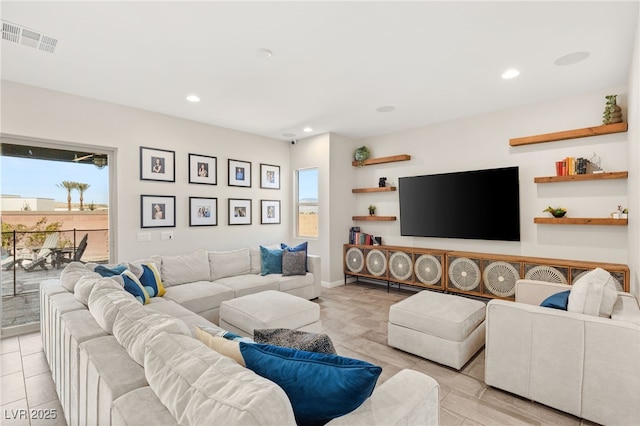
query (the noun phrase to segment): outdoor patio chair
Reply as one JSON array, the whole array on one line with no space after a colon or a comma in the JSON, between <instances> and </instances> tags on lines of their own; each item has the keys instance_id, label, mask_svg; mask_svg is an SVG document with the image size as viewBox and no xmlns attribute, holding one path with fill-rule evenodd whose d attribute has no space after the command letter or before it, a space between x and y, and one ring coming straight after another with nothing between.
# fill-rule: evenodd
<instances>
[{"instance_id":1,"label":"outdoor patio chair","mask_svg":"<svg viewBox=\"0 0 640 426\"><path fill-rule=\"evenodd\" d=\"M85 234L76 249L71 248L61 249L56 250L55 255L54 261L57 268L60 268L61 264L68 263L75 261L80 261L88 244L88 234Z\"/></svg>"},{"instance_id":2,"label":"outdoor patio chair","mask_svg":"<svg viewBox=\"0 0 640 426\"><path fill-rule=\"evenodd\" d=\"M3 270L8 270L13 268L16 262L15 257L11 255L8 251L3 248L2 247L2 252L0 258L0 268Z\"/></svg>"},{"instance_id":3,"label":"outdoor patio chair","mask_svg":"<svg viewBox=\"0 0 640 426\"><path fill-rule=\"evenodd\" d=\"M41 248L37 252L34 259L19 259L15 262L21 266L25 271L29 272L33 271L36 267L40 267L45 270L47 270L46 264L48 259L54 252L57 247L59 237L57 233L50 233L47 237Z\"/></svg>"}]
</instances>

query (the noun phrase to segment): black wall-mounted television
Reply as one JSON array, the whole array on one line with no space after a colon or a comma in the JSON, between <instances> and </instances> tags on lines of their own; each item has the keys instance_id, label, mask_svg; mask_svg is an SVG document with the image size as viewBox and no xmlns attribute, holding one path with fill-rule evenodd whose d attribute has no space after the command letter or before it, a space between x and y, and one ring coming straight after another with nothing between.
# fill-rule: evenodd
<instances>
[{"instance_id":1,"label":"black wall-mounted television","mask_svg":"<svg viewBox=\"0 0 640 426\"><path fill-rule=\"evenodd\" d=\"M510 241L520 241L519 172L518 167L499 168L438 174L399 178L400 227L402 236L414 236L471 239Z\"/></svg>"}]
</instances>

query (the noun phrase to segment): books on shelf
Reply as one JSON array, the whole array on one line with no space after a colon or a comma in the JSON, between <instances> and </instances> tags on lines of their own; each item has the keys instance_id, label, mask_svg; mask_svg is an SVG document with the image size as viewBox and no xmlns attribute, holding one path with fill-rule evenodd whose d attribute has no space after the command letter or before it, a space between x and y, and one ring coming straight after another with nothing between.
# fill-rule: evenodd
<instances>
[{"instance_id":1,"label":"books on shelf","mask_svg":"<svg viewBox=\"0 0 640 426\"><path fill-rule=\"evenodd\" d=\"M349 244L366 245L381 245L382 241L381 237L377 237L367 233L361 231L359 227L351 227L349 233Z\"/></svg>"},{"instance_id":2,"label":"books on shelf","mask_svg":"<svg viewBox=\"0 0 640 426\"><path fill-rule=\"evenodd\" d=\"M588 159L581 157L577 158L573 157L567 157L564 159L556 162L556 175L559 176L586 174L594 173L598 168L592 163Z\"/></svg>"}]
</instances>

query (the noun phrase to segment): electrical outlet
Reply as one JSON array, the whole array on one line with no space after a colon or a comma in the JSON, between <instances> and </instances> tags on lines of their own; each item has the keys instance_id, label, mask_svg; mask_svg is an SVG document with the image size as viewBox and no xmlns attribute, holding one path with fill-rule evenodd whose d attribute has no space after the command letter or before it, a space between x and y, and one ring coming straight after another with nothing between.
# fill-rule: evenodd
<instances>
[{"instance_id":1,"label":"electrical outlet","mask_svg":"<svg viewBox=\"0 0 640 426\"><path fill-rule=\"evenodd\" d=\"M147 232L141 232L137 234L137 241L140 242L146 242L151 241L151 234Z\"/></svg>"},{"instance_id":2,"label":"electrical outlet","mask_svg":"<svg viewBox=\"0 0 640 426\"><path fill-rule=\"evenodd\" d=\"M161 238L163 240L173 240L173 232L171 231L164 231L163 233L162 231Z\"/></svg>"}]
</instances>

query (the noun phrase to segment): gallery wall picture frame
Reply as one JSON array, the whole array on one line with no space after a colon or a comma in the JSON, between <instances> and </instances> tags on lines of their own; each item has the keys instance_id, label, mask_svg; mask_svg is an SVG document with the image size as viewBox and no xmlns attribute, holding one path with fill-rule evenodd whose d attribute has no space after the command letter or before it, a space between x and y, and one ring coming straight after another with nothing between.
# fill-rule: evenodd
<instances>
[{"instance_id":1,"label":"gallery wall picture frame","mask_svg":"<svg viewBox=\"0 0 640 426\"><path fill-rule=\"evenodd\" d=\"M217 198L201 197L189 197L189 210L190 214L189 219L189 226L217 226L218 209Z\"/></svg>"},{"instance_id":2,"label":"gallery wall picture frame","mask_svg":"<svg viewBox=\"0 0 640 426\"><path fill-rule=\"evenodd\" d=\"M146 147L140 146L140 179L145 180L156 181L175 182L175 151Z\"/></svg>"},{"instance_id":3,"label":"gallery wall picture frame","mask_svg":"<svg viewBox=\"0 0 640 426\"><path fill-rule=\"evenodd\" d=\"M141 195L141 228L149 228L172 227L176 226L175 210L176 196L152 195Z\"/></svg>"},{"instance_id":4,"label":"gallery wall picture frame","mask_svg":"<svg viewBox=\"0 0 640 426\"><path fill-rule=\"evenodd\" d=\"M280 205L280 200L261 200L261 224L281 224Z\"/></svg>"},{"instance_id":5,"label":"gallery wall picture frame","mask_svg":"<svg viewBox=\"0 0 640 426\"><path fill-rule=\"evenodd\" d=\"M231 199L231 197L228 201L229 207L228 211L229 225L248 225L252 224L251 219L252 214L251 210L252 204L252 199Z\"/></svg>"},{"instance_id":6,"label":"gallery wall picture frame","mask_svg":"<svg viewBox=\"0 0 640 426\"><path fill-rule=\"evenodd\" d=\"M247 162L238 160L228 159L228 186L251 187L251 162Z\"/></svg>"},{"instance_id":7,"label":"gallery wall picture frame","mask_svg":"<svg viewBox=\"0 0 640 426\"><path fill-rule=\"evenodd\" d=\"M189 153L188 157L189 159L189 183L200 184L217 185L217 157Z\"/></svg>"},{"instance_id":8,"label":"gallery wall picture frame","mask_svg":"<svg viewBox=\"0 0 640 426\"><path fill-rule=\"evenodd\" d=\"M280 167L276 165L266 164L260 163L260 187L267 189L280 189Z\"/></svg>"}]
</instances>

